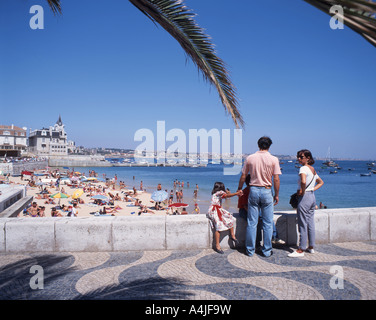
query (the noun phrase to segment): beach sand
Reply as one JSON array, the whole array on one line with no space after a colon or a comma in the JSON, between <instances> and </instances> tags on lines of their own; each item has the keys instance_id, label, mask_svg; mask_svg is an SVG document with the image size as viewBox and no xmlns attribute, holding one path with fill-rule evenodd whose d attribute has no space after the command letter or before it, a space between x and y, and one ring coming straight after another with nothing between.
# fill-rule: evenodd
<instances>
[{"instance_id":1,"label":"beach sand","mask_svg":"<svg viewBox=\"0 0 376 320\"><path fill-rule=\"evenodd\" d=\"M54 199L55 204L45 204L46 199L37 199L41 190L40 187L31 187L27 186L27 195L32 196L37 205L45 207L45 217L51 217L51 209L59 204L59 200L61 205L70 206L72 201L71 197L68 198ZM102 206L96 205L87 193L84 193L80 198L85 202L77 205L77 217L87 217L94 216L94 214L104 207ZM137 216L140 210L140 206L134 206L134 201L130 202L120 201L115 200L114 205L123 208L111 213L107 213L108 216L114 215L115 216ZM155 210L154 203L151 199L151 193L144 192L136 194L136 196L130 195L138 199L151 210L155 213L142 213L141 215L153 216L158 215L165 215L171 213L171 208L166 208L169 210ZM128 188L120 189L119 185L115 185L115 191L112 186L106 189L106 193L111 192L114 196L117 193L123 198L124 193L121 191L128 191ZM28 176L25 176L24 181L19 177L10 177L10 184L27 185L29 181ZM83 189L81 188L75 188L61 183L60 188L63 187L66 194L70 196L78 189ZM52 194L61 191L54 186L44 185L50 193ZM99 181L91 183L91 185L100 185L105 186L105 183ZM63 216L66 216L67 212L65 212L58 210ZM23 217L22 211L18 216ZM106 204L106 208L110 208L110 206Z\"/></svg>"}]
</instances>

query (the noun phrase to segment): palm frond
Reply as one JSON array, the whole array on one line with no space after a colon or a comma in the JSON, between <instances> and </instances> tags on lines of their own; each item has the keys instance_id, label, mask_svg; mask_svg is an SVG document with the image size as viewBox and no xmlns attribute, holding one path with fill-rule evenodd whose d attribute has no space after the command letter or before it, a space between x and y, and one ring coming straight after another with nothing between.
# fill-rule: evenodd
<instances>
[{"instance_id":1,"label":"palm frond","mask_svg":"<svg viewBox=\"0 0 376 320\"><path fill-rule=\"evenodd\" d=\"M154 22L159 24L171 35L176 39L186 53L202 73L205 79L217 89L222 103L226 110L231 116L236 126L239 127L239 124L243 126L244 122L237 106L237 101L236 90L230 79L225 63L218 57L210 38L194 20L195 14L189 9L179 0L128 0L137 8Z\"/></svg>"},{"instance_id":2,"label":"palm frond","mask_svg":"<svg viewBox=\"0 0 376 320\"><path fill-rule=\"evenodd\" d=\"M366 1L367 0L303 0L312 5L326 13L330 15L330 8L334 5L340 5L343 9L343 23L362 36L371 44L376 47L376 3L370 0Z\"/></svg>"},{"instance_id":3,"label":"palm frond","mask_svg":"<svg viewBox=\"0 0 376 320\"><path fill-rule=\"evenodd\" d=\"M55 15L58 13L61 14L62 12L60 1L61 0L47 0L48 4Z\"/></svg>"}]
</instances>

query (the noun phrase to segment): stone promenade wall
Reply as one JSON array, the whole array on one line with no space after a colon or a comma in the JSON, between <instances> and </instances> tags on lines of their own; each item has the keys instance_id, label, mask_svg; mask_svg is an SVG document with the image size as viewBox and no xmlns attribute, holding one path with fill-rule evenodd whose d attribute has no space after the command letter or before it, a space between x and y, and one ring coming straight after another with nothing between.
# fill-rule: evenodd
<instances>
[{"instance_id":1,"label":"stone promenade wall","mask_svg":"<svg viewBox=\"0 0 376 320\"><path fill-rule=\"evenodd\" d=\"M59 157L52 157L52 155L49 159L49 166L54 167L92 167L101 166L106 167L104 166L110 167L111 163L104 161L105 158L103 156L99 156L93 155L94 156L76 155L69 155L71 156Z\"/></svg>"},{"instance_id":2,"label":"stone promenade wall","mask_svg":"<svg viewBox=\"0 0 376 320\"><path fill-rule=\"evenodd\" d=\"M213 244L213 232L205 215L167 216L107 217L66 218L6 218L0 219L0 252L31 252L118 251L141 250L171 250L211 248ZM317 210L315 215L316 227L316 243L327 243L376 240L376 207L371 208L341 209L333 209ZM297 234L296 215L293 211L276 213L274 218L280 238L284 240L291 246L297 244ZM236 220L236 234L241 243L244 245L246 221L235 214ZM230 246L227 232L223 232L221 236L221 246L225 248Z\"/></svg>"},{"instance_id":3,"label":"stone promenade wall","mask_svg":"<svg viewBox=\"0 0 376 320\"><path fill-rule=\"evenodd\" d=\"M48 165L48 160L43 160L45 161L24 162L20 162L0 163L0 171L2 171L7 174L9 173L12 175L20 175L22 171L26 170L27 171L41 170L45 169Z\"/></svg>"}]
</instances>

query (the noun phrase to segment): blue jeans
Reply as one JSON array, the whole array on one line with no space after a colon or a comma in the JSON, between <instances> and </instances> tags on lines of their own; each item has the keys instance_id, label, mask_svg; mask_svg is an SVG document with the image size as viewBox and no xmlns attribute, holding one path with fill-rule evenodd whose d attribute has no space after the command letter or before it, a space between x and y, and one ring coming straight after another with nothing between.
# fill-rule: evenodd
<instances>
[{"instance_id":1,"label":"blue jeans","mask_svg":"<svg viewBox=\"0 0 376 320\"><path fill-rule=\"evenodd\" d=\"M257 228L257 234L256 243L256 247L262 245L258 245L261 243L262 237L262 225L261 212L260 210L259 217L259 222ZM275 223L274 224L274 219L273 222L273 230L272 239L277 239L278 237L278 235Z\"/></svg>"},{"instance_id":2,"label":"blue jeans","mask_svg":"<svg viewBox=\"0 0 376 320\"><path fill-rule=\"evenodd\" d=\"M263 187L259 187L251 186L248 201L248 207L247 224L245 244L246 250L246 255L253 256L256 246L257 226L260 214L262 220L263 242L262 253L266 256L270 256L272 248L273 223L274 207L274 202L271 188L270 190Z\"/></svg>"}]
</instances>

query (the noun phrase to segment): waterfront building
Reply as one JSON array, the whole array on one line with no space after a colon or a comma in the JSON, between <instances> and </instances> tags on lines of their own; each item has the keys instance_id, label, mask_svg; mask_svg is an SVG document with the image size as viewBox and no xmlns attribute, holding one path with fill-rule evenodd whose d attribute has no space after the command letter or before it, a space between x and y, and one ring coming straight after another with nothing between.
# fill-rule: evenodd
<instances>
[{"instance_id":1,"label":"waterfront building","mask_svg":"<svg viewBox=\"0 0 376 320\"><path fill-rule=\"evenodd\" d=\"M68 156L68 149L72 149L74 142L68 141L67 134L65 130L65 126L62 121L60 115L59 118L55 125L51 126L48 128L37 129L30 132L29 137L29 152L39 156Z\"/></svg>"},{"instance_id":2,"label":"waterfront building","mask_svg":"<svg viewBox=\"0 0 376 320\"><path fill-rule=\"evenodd\" d=\"M3 157L5 156L10 157L16 157L20 156L22 152L26 151L27 145L27 128L25 127L21 128L13 125L0 125L0 156Z\"/></svg>"}]
</instances>

